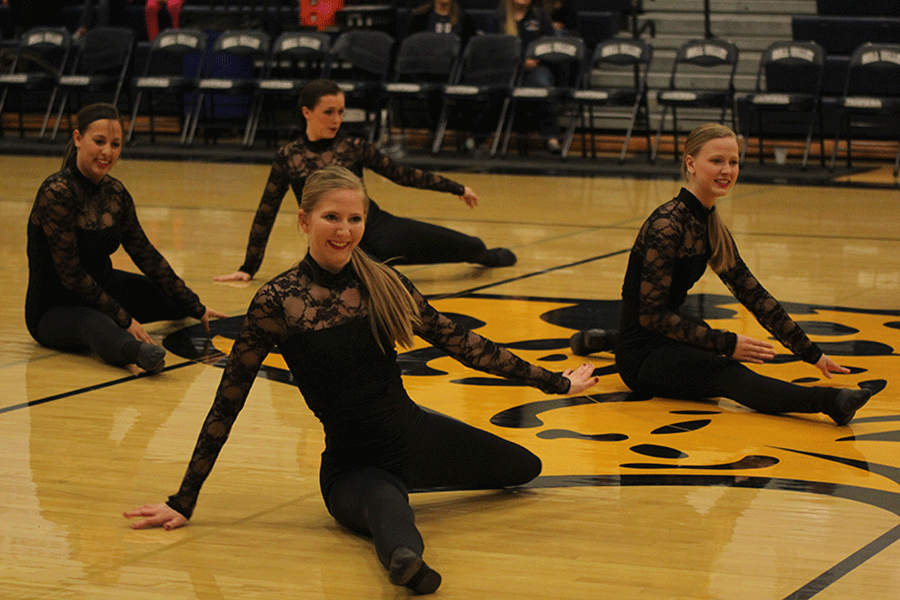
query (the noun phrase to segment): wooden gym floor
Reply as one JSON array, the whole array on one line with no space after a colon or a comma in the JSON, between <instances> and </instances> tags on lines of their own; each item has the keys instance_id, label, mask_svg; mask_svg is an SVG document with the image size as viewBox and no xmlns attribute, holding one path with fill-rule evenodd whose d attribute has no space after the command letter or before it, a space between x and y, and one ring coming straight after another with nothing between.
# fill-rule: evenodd
<instances>
[{"instance_id":1,"label":"wooden gym floor","mask_svg":"<svg viewBox=\"0 0 900 600\"><path fill-rule=\"evenodd\" d=\"M678 599L897 598L900 592L900 380L896 347L900 344L900 199L888 166L858 170L854 185L802 186L742 183L720 207L750 268L824 349L853 372L832 380L838 386L866 385L879 391L848 427L838 428L822 415L763 416L729 402L630 401L607 353L591 357L603 376L589 396L560 398L505 384L418 346L403 356L410 393L419 403L520 443L542 456L544 474L526 489L501 492L437 492L411 497L427 545L426 559L445 579L436 597L456 599ZM257 286L302 258L305 245L297 233L295 200L287 197L258 279L248 284L215 284L213 275L234 271L242 261L248 230L268 172L268 165L133 159L126 150L114 173L132 192L147 234L206 304L232 315L203 337L194 321L150 325L151 334L170 349L165 372L142 378L86 355L61 354L36 345L23 326L26 221L40 181L58 169L59 157L4 155L0 208L3 296L0 305L0 515L0 599L401 599L407 592L388 583L369 541L345 531L329 517L319 496L317 470L324 436L275 354L267 361L187 527L173 531L132 531L120 512L146 502L160 502L176 490L218 382L223 355ZM368 172L370 195L391 212L453 227L516 251L517 266L491 270L461 264L402 268L435 304L530 360L559 371L582 362L568 350L567 339L578 327L613 327L629 248L645 216L679 190L674 166L669 178L534 176L477 172L446 173L476 189L481 205L470 211L454 197L400 187ZM718 326L760 337L767 335L709 273L690 295L690 306ZM785 350L774 363L754 368L765 374L815 385L823 383L814 367L788 359ZM133 269L126 255L115 255L116 266Z\"/></svg>"}]
</instances>

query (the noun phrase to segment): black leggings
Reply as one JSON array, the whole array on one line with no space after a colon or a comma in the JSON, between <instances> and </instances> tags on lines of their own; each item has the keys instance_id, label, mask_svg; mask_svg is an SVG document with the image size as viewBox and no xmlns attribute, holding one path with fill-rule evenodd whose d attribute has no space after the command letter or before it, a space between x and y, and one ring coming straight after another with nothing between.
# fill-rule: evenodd
<instances>
[{"instance_id":1,"label":"black leggings","mask_svg":"<svg viewBox=\"0 0 900 600\"><path fill-rule=\"evenodd\" d=\"M372 203L360 247L373 257L383 262L390 260L392 264L430 264L467 262L476 263L482 259L486 249L484 242L480 239L447 228L402 217L397 217L378 208Z\"/></svg>"},{"instance_id":2,"label":"black leggings","mask_svg":"<svg viewBox=\"0 0 900 600\"><path fill-rule=\"evenodd\" d=\"M639 366L634 381L625 381L634 391L668 398L693 400L718 397L729 398L760 413L772 414L789 413L815 413L822 412L825 400L835 397L838 389L825 387L808 387L760 375L747 367L739 361L686 345L672 342L656 348Z\"/></svg>"},{"instance_id":3,"label":"black leggings","mask_svg":"<svg viewBox=\"0 0 900 600\"><path fill-rule=\"evenodd\" d=\"M91 307L75 305L62 305L47 310L39 320L35 337L37 342L46 347L66 351L92 350L108 363L119 366L133 362L133 357L127 357L123 351L127 343L136 340L131 334L113 321L110 317ZM115 270L103 287L106 292L116 299L138 323L146 323L163 320L176 320L189 316L185 309L168 297L165 292L143 275Z\"/></svg>"},{"instance_id":4,"label":"black leggings","mask_svg":"<svg viewBox=\"0 0 900 600\"><path fill-rule=\"evenodd\" d=\"M392 553L397 547L404 546L421 556L424 550L424 542L416 526L408 495L409 490L460 489L495 489L524 484L538 476L541 469L541 459L523 447L449 417L428 412L423 426L408 444L406 459L396 474L375 466L355 468L339 476L327 492L326 505L333 517L345 527L372 537L380 560L387 568Z\"/></svg>"}]
</instances>

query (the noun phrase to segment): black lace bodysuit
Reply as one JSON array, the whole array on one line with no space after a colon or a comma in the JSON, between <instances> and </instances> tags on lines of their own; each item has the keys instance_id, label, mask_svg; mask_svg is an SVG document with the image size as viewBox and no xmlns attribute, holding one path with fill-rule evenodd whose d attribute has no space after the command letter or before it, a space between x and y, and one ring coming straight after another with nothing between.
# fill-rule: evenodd
<instances>
[{"instance_id":1,"label":"black lace bodysuit","mask_svg":"<svg viewBox=\"0 0 900 600\"><path fill-rule=\"evenodd\" d=\"M400 185L454 194L460 197L466 191L463 185L432 173L397 163L382 153L372 144L359 138L339 136L335 138L309 141L304 132L298 139L282 147L277 153L259 206L252 225L244 263L239 270L254 276L261 266L268 240L283 199L290 186L299 204L307 177L313 172L327 165L341 165L361 178L366 167ZM370 200L366 231L361 246L365 248L367 238L376 235L382 211L375 202Z\"/></svg>"},{"instance_id":2,"label":"black lace bodysuit","mask_svg":"<svg viewBox=\"0 0 900 600\"><path fill-rule=\"evenodd\" d=\"M27 250L29 261L29 281L26 300L26 323L33 337L43 314L51 308L67 305L89 306L108 316L122 328L129 328L132 318L116 299L104 290L104 285L114 273L110 257L121 245L141 271L173 298L182 304L189 315L199 318L205 313L205 307L147 238L137 218L133 199L120 181L108 175L97 185L89 180L73 165L48 177L40 187L29 218Z\"/></svg>"},{"instance_id":3,"label":"black lace bodysuit","mask_svg":"<svg viewBox=\"0 0 900 600\"><path fill-rule=\"evenodd\" d=\"M320 268L309 255L298 265L262 286L250 305L242 331L235 341L213 404L204 423L179 492L169 498L169 506L190 518L202 484L208 475L246 399L264 357L277 345L309 407L323 424L326 443L321 470L321 483L324 499L335 481L344 473L359 467L376 466L405 481L421 440L430 438L428 415L409 398L403 386L395 349L382 352L369 325L366 292L350 264L336 275ZM498 345L466 329L435 310L402 274L401 277L420 309L422 321L415 333L466 365L491 373L521 381L549 393L565 394L569 389L569 379L528 363ZM439 465L441 456L426 459Z\"/></svg>"},{"instance_id":4,"label":"black lace bodysuit","mask_svg":"<svg viewBox=\"0 0 900 600\"><path fill-rule=\"evenodd\" d=\"M733 353L737 339L734 333L712 328L705 323L687 317L678 313L689 291L705 272L711 254L708 232L708 218L710 211L689 191L683 188L676 198L658 207L643 224L631 252L622 290L622 313L616 359L621 374L626 383L633 379L642 361L658 346L674 341L705 349L720 355L729 356ZM815 364L823 354L751 273L735 248L736 266L718 275L732 293L777 340L806 362Z\"/></svg>"}]
</instances>

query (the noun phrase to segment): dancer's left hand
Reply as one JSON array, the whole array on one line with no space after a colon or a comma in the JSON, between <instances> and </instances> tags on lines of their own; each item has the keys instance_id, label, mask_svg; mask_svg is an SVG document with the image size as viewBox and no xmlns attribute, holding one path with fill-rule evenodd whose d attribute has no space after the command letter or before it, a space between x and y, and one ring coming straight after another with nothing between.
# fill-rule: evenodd
<instances>
[{"instance_id":1,"label":"dancer's left hand","mask_svg":"<svg viewBox=\"0 0 900 600\"><path fill-rule=\"evenodd\" d=\"M816 367L823 373L826 378L831 379L832 377L831 373L837 373L846 374L850 373L850 370L834 362L831 358L824 354L823 354L815 364Z\"/></svg>"},{"instance_id":2,"label":"dancer's left hand","mask_svg":"<svg viewBox=\"0 0 900 600\"><path fill-rule=\"evenodd\" d=\"M581 365L574 369L568 369L563 372L563 376L570 380L569 394L579 393L593 386L599 381L599 377L592 375L595 369L594 365L588 362Z\"/></svg>"},{"instance_id":3,"label":"dancer's left hand","mask_svg":"<svg viewBox=\"0 0 900 600\"><path fill-rule=\"evenodd\" d=\"M474 208L478 203L479 198L475 192L469 187L465 185L465 190L463 195L458 197L470 208Z\"/></svg>"},{"instance_id":4,"label":"dancer's left hand","mask_svg":"<svg viewBox=\"0 0 900 600\"><path fill-rule=\"evenodd\" d=\"M214 309L207 307L206 311L200 320L206 332L210 331L209 322L211 318L215 318L219 319L223 318L227 318L229 315L220 312Z\"/></svg>"}]
</instances>

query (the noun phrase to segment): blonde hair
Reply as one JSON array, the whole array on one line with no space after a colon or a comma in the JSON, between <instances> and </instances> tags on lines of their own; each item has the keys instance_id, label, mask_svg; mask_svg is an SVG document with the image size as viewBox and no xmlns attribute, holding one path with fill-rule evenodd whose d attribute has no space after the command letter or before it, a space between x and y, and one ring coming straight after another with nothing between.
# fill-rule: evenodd
<instances>
[{"instance_id":1,"label":"blonde hair","mask_svg":"<svg viewBox=\"0 0 900 600\"><path fill-rule=\"evenodd\" d=\"M716 209L709 212L708 223L709 239L712 251L709 263L715 272L720 273L734 267L736 262L734 244L730 233ZM687 167L687 158L696 156L705 144L712 140L731 137L737 140L736 134L729 127L716 123L707 123L698 126L690 132L684 144L683 155L681 169L683 177L686 182L690 182L690 174Z\"/></svg>"},{"instance_id":2,"label":"blonde hair","mask_svg":"<svg viewBox=\"0 0 900 600\"><path fill-rule=\"evenodd\" d=\"M511 0L501 0L499 7L503 20L502 29L505 34L519 36L518 24L513 15L513 6ZM530 7L534 8L537 13L543 10L543 0L532 0Z\"/></svg>"},{"instance_id":3,"label":"blonde hair","mask_svg":"<svg viewBox=\"0 0 900 600\"><path fill-rule=\"evenodd\" d=\"M419 308L395 271L368 256L364 251L356 246L351 254L351 263L368 294L370 326L380 348L385 351L382 341L382 336L395 343L409 348L413 342L413 329L420 321ZM331 192L342 190L358 191L363 203L364 214L368 214L369 202L365 186L361 179L349 170L337 165L329 165L314 172L308 177L303 190L300 207L306 214L310 214L324 197Z\"/></svg>"}]
</instances>

